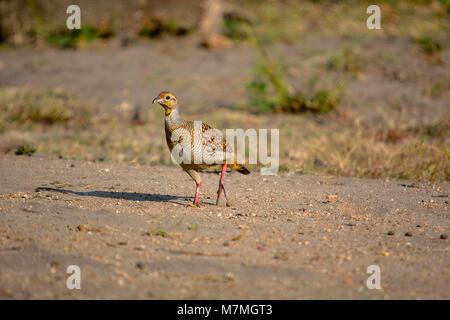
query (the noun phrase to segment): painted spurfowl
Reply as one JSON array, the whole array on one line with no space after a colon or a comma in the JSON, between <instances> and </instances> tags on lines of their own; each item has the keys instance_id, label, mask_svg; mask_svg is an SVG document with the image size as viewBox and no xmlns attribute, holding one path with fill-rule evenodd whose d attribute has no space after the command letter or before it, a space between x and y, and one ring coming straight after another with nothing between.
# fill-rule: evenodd
<instances>
[{"instance_id":1,"label":"painted spurfowl","mask_svg":"<svg viewBox=\"0 0 450 320\"><path fill-rule=\"evenodd\" d=\"M237 158L232 148L226 141L221 132L204 123L197 121L187 121L182 119L178 110L179 107L178 100L175 95L169 92L162 92L151 102L160 104L165 109L165 124L166 140L173 158L182 168L196 182L196 190L192 206L199 206L199 198L200 188L202 184L200 176L198 172L218 165L222 166L217 195L216 205L218 205L222 190L228 207L230 205L226 193L224 185L224 179L227 166L231 169L239 172L245 175L250 174L249 170L237 162Z\"/></svg>"}]
</instances>

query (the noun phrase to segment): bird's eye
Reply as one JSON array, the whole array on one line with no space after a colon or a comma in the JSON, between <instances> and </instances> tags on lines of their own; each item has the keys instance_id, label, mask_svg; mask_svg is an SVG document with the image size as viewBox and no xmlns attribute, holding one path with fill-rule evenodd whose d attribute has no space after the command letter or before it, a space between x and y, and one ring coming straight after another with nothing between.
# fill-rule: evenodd
<instances>
[{"instance_id":1,"label":"bird's eye","mask_svg":"<svg viewBox=\"0 0 450 320\"><path fill-rule=\"evenodd\" d=\"M170 99L170 96L166 96L165 99L168 100Z\"/></svg>"}]
</instances>

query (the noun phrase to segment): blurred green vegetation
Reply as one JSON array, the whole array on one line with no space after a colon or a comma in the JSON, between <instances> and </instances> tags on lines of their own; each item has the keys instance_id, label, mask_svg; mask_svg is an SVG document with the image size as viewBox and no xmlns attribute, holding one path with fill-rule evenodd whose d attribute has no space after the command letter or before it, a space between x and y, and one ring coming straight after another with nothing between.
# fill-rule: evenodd
<instances>
[{"instance_id":1,"label":"blurred green vegetation","mask_svg":"<svg viewBox=\"0 0 450 320\"><path fill-rule=\"evenodd\" d=\"M107 39L113 35L111 30L100 30L89 27L82 26L80 29L69 30L63 26L60 30L51 32L47 35L46 40L51 44L63 48L76 48L81 42L85 43L97 39Z\"/></svg>"},{"instance_id":2,"label":"blurred green vegetation","mask_svg":"<svg viewBox=\"0 0 450 320\"><path fill-rule=\"evenodd\" d=\"M248 84L246 88L247 92L248 102L244 109L248 110L255 113L300 113L304 112L323 113L327 113L333 110L338 106L343 89L343 86L330 85L318 88L316 84L318 83L317 78L310 79L309 83L315 84L305 89L305 93L297 92L293 95L287 93L281 76L269 73L266 66L258 66L254 68L255 79ZM271 94L269 90L269 84L275 89L275 94Z\"/></svg>"},{"instance_id":3,"label":"blurred green vegetation","mask_svg":"<svg viewBox=\"0 0 450 320\"><path fill-rule=\"evenodd\" d=\"M223 29L224 35L232 40L237 42L241 41L245 41L248 37L248 36L245 30L245 25L250 23L250 21L244 17L234 12L224 13L223 22Z\"/></svg>"},{"instance_id":4,"label":"blurred green vegetation","mask_svg":"<svg viewBox=\"0 0 450 320\"><path fill-rule=\"evenodd\" d=\"M189 29L178 25L176 21L171 21L165 22L158 20L142 26L138 33L141 37L154 38L160 37L165 35L174 36L183 36L189 34Z\"/></svg>"},{"instance_id":5,"label":"blurred green vegetation","mask_svg":"<svg viewBox=\"0 0 450 320\"><path fill-rule=\"evenodd\" d=\"M30 155L34 154L37 150L34 146L27 144L25 145L21 145L16 149L15 154L18 155Z\"/></svg>"},{"instance_id":6,"label":"blurred green vegetation","mask_svg":"<svg viewBox=\"0 0 450 320\"><path fill-rule=\"evenodd\" d=\"M276 113L300 113L304 112L323 113L327 113L335 109L339 103L341 94L343 90L343 85L320 85L319 77L316 76L308 81L309 86L301 92L297 91L289 90L292 86L286 83L285 67L280 64L281 59L275 59L271 58L253 31L250 25L246 27L247 34L250 38L258 56L259 62L252 68L253 80L246 86L248 102L244 108L252 112L261 113L273 112Z\"/></svg>"},{"instance_id":7,"label":"blurred green vegetation","mask_svg":"<svg viewBox=\"0 0 450 320\"><path fill-rule=\"evenodd\" d=\"M429 36L424 36L416 39L413 41L416 43L420 46L425 54L432 55L442 51L443 47L443 45L437 40Z\"/></svg>"},{"instance_id":8,"label":"blurred green vegetation","mask_svg":"<svg viewBox=\"0 0 450 320\"><path fill-rule=\"evenodd\" d=\"M360 23L364 23L366 17L365 10L372 2L368 0L355 1L351 0L334 1L330 0L305 0L300 2L293 0L276 1L270 0L246 0L244 1L230 1L222 21L224 35L237 42L243 42L249 38L244 26L250 23L263 44L294 41L299 38L313 34L318 35L334 34L335 36L356 37L370 36L370 31L360 27ZM75 48L77 41L88 41L107 38L122 31L125 23L137 35L152 38L164 35L180 36L194 31L194 25L187 27L182 18L167 18L167 14L161 18L152 12L143 10L144 20L132 17L135 12L133 4L123 4L109 13L97 14L103 18L95 20L94 19L84 20L82 24L84 30L65 32L61 26L64 22L59 14L53 18L48 16L49 10L54 8L43 1L33 0L23 1L18 4L4 0L0 0L3 9L0 13L0 41L14 40L17 33L34 41L39 38L46 39L52 44L65 48ZM382 28L393 35L401 34L416 37L417 30L425 31L424 35L445 36L446 31L441 27L447 24L450 7L450 0L381 0L376 3L382 8ZM433 19L425 15L416 8L421 8L433 12ZM175 6L173 10L187 10L182 5ZM94 16L98 13L84 11L85 16ZM130 24L124 22L124 19L131 20ZM403 23L398 23L400 17Z\"/></svg>"}]
</instances>

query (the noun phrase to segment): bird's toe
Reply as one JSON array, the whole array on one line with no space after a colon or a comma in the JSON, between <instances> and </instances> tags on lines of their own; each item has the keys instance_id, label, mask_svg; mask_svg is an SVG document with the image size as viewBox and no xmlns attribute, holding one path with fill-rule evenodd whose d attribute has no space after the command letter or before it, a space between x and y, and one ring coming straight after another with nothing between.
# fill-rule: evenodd
<instances>
[{"instance_id":1,"label":"bird's toe","mask_svg":"<svg viewBox=\"0 0 450 320\"><path fill-rule=\"evenodd\" d=\"M188 202L187 207L197 208L200 208L202 204L201 202L196 202L198 203L189 203Z\"/></svg>"}]
</instances>

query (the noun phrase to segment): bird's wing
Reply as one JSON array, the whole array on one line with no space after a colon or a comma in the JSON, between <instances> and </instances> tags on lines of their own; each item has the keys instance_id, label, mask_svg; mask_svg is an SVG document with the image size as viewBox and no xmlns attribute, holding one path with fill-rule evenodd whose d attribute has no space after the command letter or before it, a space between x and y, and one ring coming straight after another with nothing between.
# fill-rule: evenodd
<instances>
[{"instance_id":1,"label":"bird's wing","mask_svg":"<svg viewBox=\"0 0 450 320\"><path fill-rule=\"evenodd\" d=\"M234 154L232 148L227 143L225 138L220 130L212 128L212 127L202 122L202 143L203 157L203 161L209 164L216 163L218 164L223 163L229 158L233 158Z\"/></svg>"}]
</instances>

